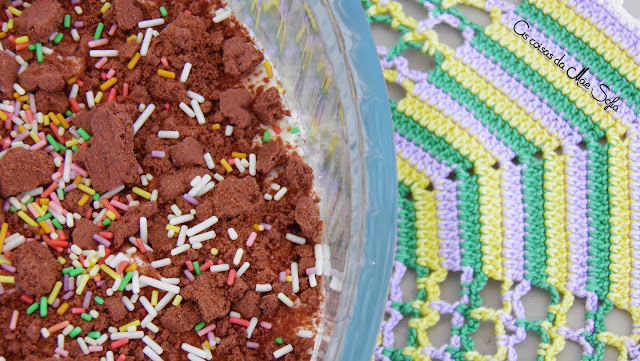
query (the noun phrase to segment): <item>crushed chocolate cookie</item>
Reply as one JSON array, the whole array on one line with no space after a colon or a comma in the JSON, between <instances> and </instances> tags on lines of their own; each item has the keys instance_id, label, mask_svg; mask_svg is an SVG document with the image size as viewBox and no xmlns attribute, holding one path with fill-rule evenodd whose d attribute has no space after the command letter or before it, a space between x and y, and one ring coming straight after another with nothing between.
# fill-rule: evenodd
<instances>
[{"instance_id":1,"label":"crushed chocolate cookie","mask_svg":"<svg viewBox=\"0 0 640 361\"><path fill-rule=\"evenodd\" d=\"M37 188L39 186L48 185L52 182L50 176L54 169L54 164L50 156L42 152L33 152L20 148L14 148L6 151L0 160L0 195L7 197Z\"/></svg>"},{"instance_id":2,"label":"crushed chocolate cookie","mask_svg":"<svg viewBox=\"0 0 640 361\"><path fill-rule=\"evenodd\" d=\"M25 243L16 249L12 256L13 262L16 269L16 283L19 289L28 294L37 297L50 292L56 282L59 278L58 275L62 268L60 264L54 257L49 248L35 241L31 241Z\"/></svg>"}]
</instances>

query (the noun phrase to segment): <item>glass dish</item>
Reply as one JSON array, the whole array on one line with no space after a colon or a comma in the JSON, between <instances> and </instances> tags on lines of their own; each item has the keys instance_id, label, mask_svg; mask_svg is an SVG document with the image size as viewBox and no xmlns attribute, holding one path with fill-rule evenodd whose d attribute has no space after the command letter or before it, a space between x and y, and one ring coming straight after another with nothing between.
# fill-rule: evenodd
<instances>
[{"instance_id":1,"label":"glass dish","mask_svg":"<svg viewBox=\"0 0 640 361\"><path fill-rule=\"evenodd\" d=\"M306 159L315 171L316 188L321 199L321 216L324 222L324 243L331 248L331 276L324 278L324 303L312 360L370 361L387 294L395 241L396 189L397 184L391 118L384 83L368 25L359 2L352 0L280 0L230 0L229 5L239 19L251 29L273 64L285 90L306 131L306 143L302 145Z\"/></svg>"}]
</instances>

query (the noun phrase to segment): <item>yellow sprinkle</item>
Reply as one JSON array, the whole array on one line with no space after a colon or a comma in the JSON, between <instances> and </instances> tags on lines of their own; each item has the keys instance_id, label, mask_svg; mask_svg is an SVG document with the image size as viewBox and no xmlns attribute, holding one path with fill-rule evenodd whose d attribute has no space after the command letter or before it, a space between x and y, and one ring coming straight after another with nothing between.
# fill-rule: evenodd
<instances>
[{"instance_id":1,"label":"yellow sprinkle","mask_svg":"<svg viewBox=\"0 0 640 361\"><path fill-rule=\"evenodd\" d=\"M76 185L82 182L82 177L78 175L78 177L77 175L73 181L73 183L77 184Z\"/></svg>"},{"instance_id":2,"label":"yellow sprinkle","mask_svg":"<svg viewBox=\"0 0 640 361\"><path fill-rule=\"evenodd\" d=\"M62 257L60 255L57 259L58 261L61 265L65 265L66 264L66 260Z\"/></svg>"},{"instance_id":3,"label":"yellow sprinkle","mask_svg":"<svg viewBox=\"0 0 640 361\"><path fill-rule=\"evenodd\" d=\"M105 91L117 83L117 78L114 77L114 78L109 79L101 85L100 86L101 91Z\"/></svg>"},{"instance_id":4,"label":"yellow sprinkle","mask_svg":"<svg viewBox=\"0 0 640 361\"><path fill-rule=\"evenodd\" d=\"M253 227L254 230L259 231L264 231L264 226L260 224L254 224Z\"/></svg>"},{"instance_id":5,"label":"yellow sprinkle","mask_svg":"<svg viewBox=\"0 0 640 361\"><path fill-rule=\"evenodd\" d=\"M102 7L101 10L100 10L102 14L104 14L111 8L111 4L109 2L105 3Z\"/></svg>"},{"instance_id":6,"label":"yellow sprinkle","mask_svg":"<svg viewBox=\"0 0 640 361\"><path fill-rule=\"evenodd\" d=\"M65 146L69 148L75 145L79 144L79 142L77 138L74 138L70 140L65 142Z\"/></svg>"},{"instance_id":7,"label":"yellow sprinkle","mask_svg":"<svg viewBox=\"0 0 640 361\"><path fill-rule=\"evenodd\" d=\"M36 222L28 215L23 211L20 211L17 213L19 217L29 225L36 228L39 226L37 222Z\"/></svg>"},{"instance_id":8,"label":"yellow sprinkle","mask_svg":"<svg viewBox=\"0 0 640 361\"><path fill-rule=\"evenodd\" d=\"M93 196L96 192L95 190L89 187L88 187L81 183L80 182L77 186L78 189L90 195L91 196Z\"/></svg>"},{"instance_id":9,"label":"yellow sprinkle","mask_svg":"<svg viewBox=\"0 0 640 361\"><path fill-rule=\"evenodd\" d=\"M119 327L119 331L122 332L126 332L129 327L133 326L137 327L140 326L140 322L139 320L135 320L131 322L126 324Z\"/></svg>"},{"instance_id":10,"label":"yellow sprinkle","mask_svg":"<svg viewBox=\"0 0 640 361\"><path fill-rule=\"evenodd\" d=\"M86 285L89 280L90 276L88 274L85 274L81 275L77 285L76 295L81 295L83 292Z\"/></svg>"},{"instance_id":11,"label":"yellow sprinkle","mask_svg":"<svg viewBox=\"0 0 640 361\"><path fill-rule=\"evenodd\" d=\"M267 76L269 79L273 78L273 69L271 64L269 60L266 60L264 63L266 74L267 72Z\"/></svg>"},{"instance_id":12,"label":"yellow sprinkle","mask_svg":"<svg viewBox=\"0 0 640 361\"><path fill-rule=\"evenodd\" d=\"M19 96L21 95L17 96L15 96L16 100L23 102L25 102L29 100L28 96L26 95Z\"/></svg>"},{"instance_id":13,"label":"yellow sprinkle","mask_svg":"<svg viewBox=\"0 0 640 361\"><path fill-rule=\"evenodd\" d=\"M276 87L280 94L284 94L284 89L282 87L278 86Z\"/></svg>"},{"instance_id":14,"label":"yellow sprinkle","mask_svg":"<svg viewBox=\"0 0 640 361\"><path fill-rule=\"evenodd\" d=\"M49 233L51 233L51 230L48 225L45 221L42 221L38 223L44 232L48 234Z\"/></svg>"},{"instance_id":15,"label":"yellow sprinkle","mask_svg":"<svg viewBox=\"0 0 640 361\"><path fill-rule=\"evenodd\" d=\"M183 298L182 296L178 295L176 295L172 303L172 305L177 306L179 306Z\"/></svg>"},{"instance_id":16,"label":"yellow sprinkle","mask_svg":"<svg viewBox=\"0 0 640 361\"><path fill-rule=\"evenodd\" d=\"M74 84L77 80L75 77L73 77L67 80L66 81L67 84L70 85Z\"/></svg>"},{"instance_id":17,"label":"yellow sprinkle","mask_svg":"<svg viewBox=\"0 0 640 361\"><path fill-rule=\"evenodd\" d=\"M132 35L130 36L125 40L128 42L132 41L137 40L137 36L136 35Z\"/></svg>"},{"instance_id":18,"label":"yellow sprinkle","mask_svg":"<svg viewBox=\"0 0 640 361\"><path fill-rule=\"evenodd\" d=\"M19 16L22 15L22 11L19 10L12 6L9 6L8 8L11 13L15 16Z\"/></svg>"},{"instance_id":19,"label":"yellow sprinkle","mask_svg":"<svg viewBox=\"0 0 640 361\"><path fill-rule=\"evenodd\" d=\"M36 143L40 141L40 138L38 136L36 131L35 130L31 130L29 134L32 139ZM2 113L3 112L0 112L1 115ZM1 119L1 116L0 117Z\"/></svg>"},{"instance_id":20,"label":"yellow sprinkle","mask_svg":"<svg viewBox=\"0 0 640 361\"><path fill-rule=\"evenodd\" d=\"M172 230L176 233L178 233L180 231L179 227L178 227L174 225L167 224L166 226L166 230Z\"/></svg>"},{"instance_id":21,"label":"yellow sprinkle","mask_svg":"<svg viewBox=\"0 0 640 361\"><path fill-rule=\"evenodd\" d=\"M95 104L99 104L100 103L103 96L103 94L100 90L100 92L98 92L94 98L94 100Z\"/></svg>"},{"instance_id":22,"label":"yellow sprinkle","mask_svg":"<svg viewBox=\"0 0 640 361\"><path fill-rule=\"evenodd\" d=\"M224 158L220 160L221 165L224 167L227 172L228 173L232 172L233 169L232 168L229 164L226 159L225 160Z\"/></svg>"},{"instance_id":23,"label":"yellow sprinkle","mask_svg":"<svg viewBox=\"0 0 640 361\"><path fill-rule=\"evenodd\" d=\"M286 282L292 282L292 276L286 276L285 278Z\"/></svg>"},{"instance_id":24,"label":"yellow sprinkle","mask_svg":"<svg viewBox=\"0 0 640 361\"><path fill-rule=\"evenodd\" d=\"M0 120L2 120L3 121L8 119L7 115L4 112L0 111Z\"/></svg>"},{"instance_id":25,"label":"yellow sprinkle","mask_svg":"<svg viewBox=\"0 0 640 361\"><path fill-rule=\"evenodd\" d=\"M106 216L113 221L114 220L116 219L116 215L111 211L109 211L111 210L107 211Z\"/></svg>"},{"instance_id":26,"label":"yellow sprinkle","mask_svg":"<svg viewBox=\"0 0 640 361\"><path fill-rule=\"evenodd\" d=\"M156 306L158 301L158 291L153 289L150 302L152 306Z\"/></svg>"},{"instance_id":27,"label":"yellow sprinkle","mask_svg":"<svg viewBox=\"0 0 640 361\"><path fill-rule=\"evenodd\" d=\"M0 257L0 265L3 264L5 264L12 265L12 264L11 260L7 259L3 257Z\"/></svg>"},{"instance_id":28,"label":"yellow sprinkle","mask_svg":"<svg viewBox=\"0 0 640 361\"><path fill-rule=\"evenodd\" d=\"M0 32L0 39L1 39L5 38L7 34L4 32Z\"/></svg>"},{"instance_id":29,"label":"yellow sprinkle","mask_svg":"<svg viewBox=\"0 0 640 361\"><path fill-rule=\"evenodd\" d=\"M23 104L22 109L25 110L29 110L30 108L31 107L27 104Z\"/></svg>"},{"instance_id":30,"label":"yellow sprinkle","mask_svg":"<svg viewBox=\"0 0 640 361\"><path fill-rule=\"evenodd\" d=\"M67 129L69 128L69 124L68 123L62 114L59 113L56 115L59 121L65 129Z\"/></svg>"},{"instance_id":31,"label":"yellow sprinkle","mask_svg":"<svg viewBox=\"0 0 640 361\"><path fill-rule=\"evenodd\" d=\"M48 305L52 305L54 301L62 287L62 283L61 281L57 281L54 286L47 300Z\"/></svg>"},{"instance_id":32,"label":"yellow sprinkle","mask_svg":"<svg viewBox=\"0 0 640 361\"><path fill-rule=\"evenodd\" d=\"M175 73L173 72L168 71L161 69L160 68L157 72L157 73L159 76L171 79L175 79Z\"/></svg>"},{"instance_id":33,"label":"yellow sprinkle","mask_svg":"<svg viewBox=\"0 0 640 361\"><path fill-rule=\"evenodd\" d=\"M125 268L125 270L128 274L128 272L132 272L136 270L137 270L137 264L135 263L133 263L131 264Z\"/></svg>"},{"instance_id":34,"label":"yellow sprinkle","mask_svg":"<svg viewBox=\"0 0 640 361\"><path fill-rule=\"evenodd\" d=\"M212 125L212 130L216 130L220 129L221 125L219 123L215 123L213 124Z\"/></svg>"},{"instance_id":35,"label":"yellow sprinkle","mask_svg":"<svg viewBox=\"0 0 640 361\"><path fill-rule=\"evenodd\" d=\"M210 345L207 339L204 343L204 346L210 349L211 350L215 350L216 346L215 345L213 346Z\"/></svg>"},{"instance_id":36,"label":"yellow sprinkle","mask_svg":"<svg viewBox=\"0 0 640 361\"><path fill-rule=\"evenodd\" d=\"M129 70L132 70L136 65L141 58L141 54L138 52L137 52L130 61L127 66ZM133 35L133 38L136 39L136 37L137 36Z\"/></svg>"},{"instance_id":37,"label":"yellow sprinkle","mask_svg":"<svg viewBox=\"0 0 640 361\"><path fill-rule=\"evenodd\" d=\"M62 315L69 309L69 304L65 302L56 310L57 314L61 316Z\"/></svg>"},{"instance_id":38,"label":"yellow sprinkle","mask_svg":"<svg viewBox=\"0 0 640 361\"><path fill-rule=\"evenodd\" d=\"M212 248L211 250L211 254L215 256L219 253L218 249L216 248Z\"/></svg>"},{"instance_id":39,"label":"yellow sprinkle","mask_svg":"<svg viewBox=\"0 0 640 361\"><path fill-rule=\"evenodd\" d=\"M15 42L16 44L20 44L27 43L29 41L29 37L25 35L26 36L22 36L15 38Z\"/></svg>"},{"instance_id":40,"label":"yellow sprinkle","mask_svg":"<svg viewBox=\"0 0 640 361\"><path fill-rule=\"evenodd\" d=\"M82 207L83 206L84 206L89 199L90 197L86 194L84 195L83 195L81 199L78 201L78 205Z\"/></svg>"},{"instance_id":41,"label":"yellow sprinkle","mask_svg":"<svg viewBox=\"0 0 640 361\"><path fill-rule=\"evenodd\" d=\"M120 277L122 276L118 274L112 269L108 266L104 264L101 264L100 267L101 270L114 279L122 278Z\"/></svg>"},{"instance_id":42,"label":"yellow sprinkle","mask_svg":"<svg viewBox=\"0 0 640 361\"><path fill-rule=\"evenodd\" d=\"M36 210L41 218L43 216L47 213L35 202L33 202L33 205Z\"/></svg>"},{"instance_id":43,"label":"yellow sprinkle","mask_svg":"<svg viewBox=\"0 0 640 361\"><path fill-rule=\"evenodd\" d=\"M43 115L43 124L46 126L48 126L50 122L50 119L48 115Z\"/></svg>"},{"instance_id":44,"label":"yellow sprinkle","mask_svg":"<svg viewBox=\"0 0 640 361\"><path fill-rule=\"evenodd\" d=\"M49 202L49 198L44 198L40 199L41 206L42 204L43 206L48 204Z\"/></svg>"},{"instance_id":45,"label":"yellow sprinkle","mask_svg":"<svg viewBox=\"0 0 640 361\"><path fill-rule=\"evenodd\" d=\"M133 193L150 201L151 195L152 194L138 187L133 187L132 190Z\"/></svg>"},{"instance_id":46,"label":"yellow sprinkle","mask_svg":"<svg viewBox=\"0 0 640 361\"><path fill-rule=\"evenodd\" d=\"M14 19L9 19L7 23L7 28L8 30L12 30L14 26Z\"/></svg>"},{"instance_id":47,"label":"yellow sprinkle","mask_svg":"<svg viewBox=\"0 0 640 361\"><path fill-rule=\"evenodd\" d=\"M246 153L234 152L232 152L232 156L233 158L246 159Z\"/></svg>"},{"instance_id":48,"label":"yellow sprinkle","mask_svg":"<svg viewBox=\"0 0 640 361\"><path fill-rule=\"evenodd\" d=\"M48 115L48 117L52 123L53 122L55 125L59 125L60 124L59 120L56 115L52 112L51 111Z\"/></svg>"},{"instance_id":49,"label":"yellow sprinkle","mask_svg":"<svg viewBox=\"0 0 640 361\"><path fill-rule=\"evenodd\" d=\"M26 129L23 125L19 125L18 128L19 132L22 133L25 131L26 131Z\"/></svg>"},{"instance_id":50,"label":"yellow sprinkle","mask_svg":"<svg viewBox=\"0 0 640 361\"><path fill-rule=\"evenodd\" d=\"M14 277L12 276L0 276L0 283L6 283L13 284L15 281Z\"/></svg>"}]
</instances>

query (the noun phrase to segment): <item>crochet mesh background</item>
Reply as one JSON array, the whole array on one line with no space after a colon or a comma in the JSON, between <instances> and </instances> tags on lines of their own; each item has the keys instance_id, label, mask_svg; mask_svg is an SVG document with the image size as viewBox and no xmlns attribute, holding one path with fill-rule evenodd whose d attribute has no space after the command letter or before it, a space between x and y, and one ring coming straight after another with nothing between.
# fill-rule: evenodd
<instances>
[{"instance_id":1,"label":"crochet mesh background","mask_svg":"<svg viewBox=\"0 0 640 361\"><path fill-rule=\"evenodd\" d=\"M606 345L616 349L620 360L640 359L640 197L640 127L637 123L640 110L640 37L636 26L619 9L603 0L526 0L516 6L499 0L474 1L418 0L424 19L411 18L396 1L362 0L370 22L384 24L398 33L398 41L390 47L377 47L386 80L402 87L407 94L397 102L390 99L393 115L399 179L399 220L396 258L386 313L374 359L379 360L517 360L517 347L529 338L538 342L537 360L553 360L571 341L582 352L573 359L602 360ZM589 68L582 77L592 85L596 98L602 99L599 83L609 86L608 99L619 97L617 111L609 109L565 74L568 67ZM481 324L490 323L495 332L496 354L485 356L473 338ZM459 30L465 42L455 50L440 42L433 28L443 23ZM523 299L535 292L547 294L546 314L535 319L523 306ZM631 332L622 334L605 325L605 318L612 312L626 312L633 323ZM470 22L456 6L462 4L486 10L492 22L484 28ZM428 73L411 69L405 54L415 48L435 65ZM415 271L417 290L415 300L404 296L400 285L407 272ZM450 277L459 277L460 286L455 299L441 299L441 286ZM566 316L574 304L584 304L582 328L571 327ZM406 347L394 341L394 331L403 319L408 319L409 331ZM500 301L488 302L485 288L490 281L500 286ZM527 40L516 34L512 27L520 20L528 21ZM432 345L433 338L443 339L441 323L451 326L444 344ZM553 55L551 60L529 43L534 38ZM564 54L565 71L553 63Z\"/></svg>"}]
</instances>

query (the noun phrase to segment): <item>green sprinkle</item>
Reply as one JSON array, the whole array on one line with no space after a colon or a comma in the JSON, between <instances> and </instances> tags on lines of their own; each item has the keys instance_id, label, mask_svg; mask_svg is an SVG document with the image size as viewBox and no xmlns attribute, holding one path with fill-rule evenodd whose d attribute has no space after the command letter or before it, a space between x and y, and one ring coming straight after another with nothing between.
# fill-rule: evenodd
<instances>
[{"instance_id":1,"label":"green sprinkle","mask_svg":"<svg viewBox=\"0 0 640 361\"><path fill-rule=\"evenodd\" d=\"M69 271L69 275L72 277L75 277L84 273L85 271L85 269L81 267L77 267L79 268L76 268L70 272Z\"/></svg>"},{"instance_id":2,"label":"green sprinkle","mask_svg":"<svg viewBox=\"0 0 640 361\"><path fill-rule=\"evenodd\" d=\"M118 289L120 291L124 291L125 287L128 285L132 278L133 274L133 272L128 272L124 277Z\"/></svg>"},{"instance_id":3,"label":"green sprinkle","mask_svg":"<svg viewBox=\"0 0 640 361\"><path fill-rule=\"evenodd\" d=\"M42 317L46 317L48 309L47 298L46 296L42 296L40 302L40 316Z\"/></svg>"},{"instance_id":4,"label":"green sprinkle","mask_svg":"<svg viewBox=\"0 0 640 361\"><path fill-rule=\"evenodd\" d=\"M36 56L38 63L42 63L43 62L43 58L42 43L37 43L35 46Z\"/></svg>"},{"instance_id":5,"label":"green sprinkle","mask_svg":"<svg viewBox=\"0 0 640 361\"><path fill-rule=\"evenodd\" d=\"M194 261L193 264L193 265L196 275L200 275L201 273L200 266L198 261Z\"/></svg>"},{"instance_id":6,"label":"green sprinkle","mask_svg":"<svg viewBox=\"0 0 640 361\"><path fill-rule=\"evenodd\" d=\"M66 110L64 114L65 118L71 117L73 114L73 112L69 110Z\"/></svg>"},{"instance_id":7,"label":"green sprinkle","mask_svg":"<svg viewBox=\"0 0 640 361\"><path fill-rule=\"evenodd\" d=\"M87 336L93 339L98 339L101 335L102 334L98 331L94 331L96 330L88 332Z\"/></svg>"},{"instance_id":8,"label":"green sprinkle","mask_svg":"<svg viewBox=\"0 0 640 361\"><path fill-rule=\"evenodd\" d=\"M201 322L196 325L195 324L194 330L197 332L204 328L205 326L205 322L203 322L205 321Z\"/></svg>"},{"instance_id":9,"label":"green sprinkle","mask_svg":"<svg viewBox=\"0 0 640 361\"><path fill-rule=\"evenodd\" d=\"M64 20L63 25L65 28L70 28L71 26L71 15L68 14L64 16Z\"/></svg>"},{"instance_id":10,"label":"green sprinkle","mask_svg":"<svg viewBox=\"0 0 640 361\"><path fill-rule=\"evenodd\" d=\"M62 230L63 228L62 224L56 219L54 219L56 218L52 219L52 222L55 228L59 230Z\"/></svg>"},{"instance_id":11,"label":"green sprinkle","mask_svg":"<svg viewBox=\"0 0 640 361\"><path fill-rule=\"evenodd\" d=\"M54 151L58 151L57 141L55 141L55 140L51 134L47 134L46 137L48 143L54 147Z\"/></svg>"},{"instance_id":12,"label":"green sprinkle","mask_svg":"<svg viewBox=\"0 0 640 361\"><path fill-rule=\"evenodd\" d=\"M281 337L277 337L275 340L275 343L279 345L284 343L283 339Z\"/></svg>"},{"instance_id":13,"label":"green sprinkle","mask_svg":"<svg viewBox=\"0 0 640 361\"><path fill-rule=\"evenodd\" d=\"M95 34L94 35L94 40L99 40L102 34L102 32L104 28L104 24L101 22L99 23L98 23Z\"/></svg>"},{"instance_id":14,"label":"green sprinkle","mask_svg":"<svg viewBox=\"0 0 640 361\"><path fill-rule=\"evenodd\" d=\"M28 307L26 311L28 315L32 314L33 313L39 308L40 304L38 302L34 302Z\"/></svg>"},{"instance_id":15,"label":"green sprinkle","mask_svg":"<svg viewBox=\"0 0 640 361\"><path fill-rule=\"evenodd\" d=\"M77 152L79 149L80 148L76 145L74 145L70 148L75 152Z\"/></svg>"},{"instance_id":16,"label":"green sprinkle","mask_svg":"<svg viewBox=\"0 0 640 361\"><path fill-rule=\"evenodd\" d=\"M161 13L162 17L166 17L168 16L168 12L166 8L163 6L162 5L159 9L160 13Z\"/></svg>"},{"instance_id":17,"label":"green sprinkle","mask_svg":"<svg viewBox=\"0 0 640 361\"><path fill-rule=\"evenodd\" d=\"M268 142L270 137L270 133L267 131L265 131L263 135L263 142Z\"/></svg>"},{"instance_id":18,"label":"green sprinkle","mask_svg":"<svg viewBox=\"0 0 640 361\"><path fill-rule=\"evenodd\" d=\"M104 304L104 300L101 297L97 296L93 298L95 299L94 300L97 304L102 305Z\"/></svg>"},{"instance_id":19,"label":"green sprinkle","mask_svg":"<svg viewBox=\"0 0 640 361\"><path fill-rule=\"evenodd\" d=\"M64 33L58 33L55 37L53 42L55 43L53 44L59 44L62 40L64 35L62 34Z\"/></svg>"},{"instance_id":20,"label":"green sprinkle","mask_svg":"<svg viewBox=\"0 0 640 361\"><path fill-rule=\"evenodd\" d=\"M292 128L290 131L291 134L295 134L299 132L299 127L294 127L296 128Z\"/></svg>"},{"instance_id":21,"label":"green sprinkle","mask_svg":"<svg viewBox=\"0 0 640 361\"><path fill-rule=\"evenodd\" d=\"M100 199L100 194L96 192L95 194L94 192L93 199L95 201L99 201Z\"/></svg>"},{"instance_id":22,"label":"green sprinkle","mask_svg":"<svg viewBox=\"0 0 640 361\"><path fill-rule=\"evenodd\" d=\"M73 338L77 337L82 331L82 329L80 327L76 326L69 334L70 337Z\"/></svg>"},{"instance_id":23,"label":"green sprinkle","mask_svg":"<svg viewBox=\"0 0 640 361\"><path fill-rule=\"evenodd\" d=\"M105 226L109 226L111 223L112 222L111 219L107 218L106 217L103 221L103 223Z\"/></svg>"},{"instance_id":24,"label":"green sprinkle","mask_svg":"<svg viewBox=\"0 0 640 361\"><path fill-rule=\"evenodd\" d=\"M37 222L45 221L52 218L52 215L49 213L45 214L44 216L36 218L36 222Z\"/></svg>"},{"instance_id":25,"label":"green sprinkle","mask_svg":"<svg viewBox=\"0 0 640 361\"><path fill-rule=\"evenodd\" d=\"M65 194L63 189L58 187L56 190L56 193L58 197L62 202L64 200L64 196Z\"/></svg>"},{"instance_id":26,"label":"green sprinkle","mask_svg":"<svg viewBox=\"0 0 640 361\"><path fill-rule=\"evenodd\" d=\"M89 322L93 320L93 319L90 315L86 313L82 313L80 317L85 321Z\"/></svg>"},{"instance_id":27,"label":"green sprinkle","mask_svg":"<svg viewBox=\"0 0 640 361\"><path fill-rule=\"evenodd\" d=\"M91 138L91 136L82 128L77 128L77 132L85 141L89 141Z\"/></svg>"},{"instance_id":28,"label":"green sprinkle","mask_svg":"<svg viewBox=\"0 0 640 361\"><path fill-rule=\"evenodd\" d=\"M12 204L9 209L11 211L9 212L16 213L17 211L17 210Z\"/></svg>"},{"instance_id":29,"label":"green sprinkle","mask_svg":"<svg viewBox=\"0 0 640 361\"><path fill-rule=\"evenodd\" d=\"M31 44L28 46L28 50L33 51L35 51L36 47L35 44Z\"/></svg>"},{"instance_id":30,"label":"green sprinkle","mask_svg":"<svg viewBox=\"0 0 640 361\"><path fill-rule=\"evenodd\" d=\"M34 200L31 196L26 202L23 203L26 205L28 205L34 202Z\"/></svg>"},{"instance_id":31,"label":"green sprinkle","mask_svg":"<svg viewBox=\"0 0 640 361\"><path fill-rule=\"evenodd\" d=\"M73 267L67 267L62 270L63 275L64 274L68 274L72 272L75 268Z\"/></svg>"}]
</instances>

